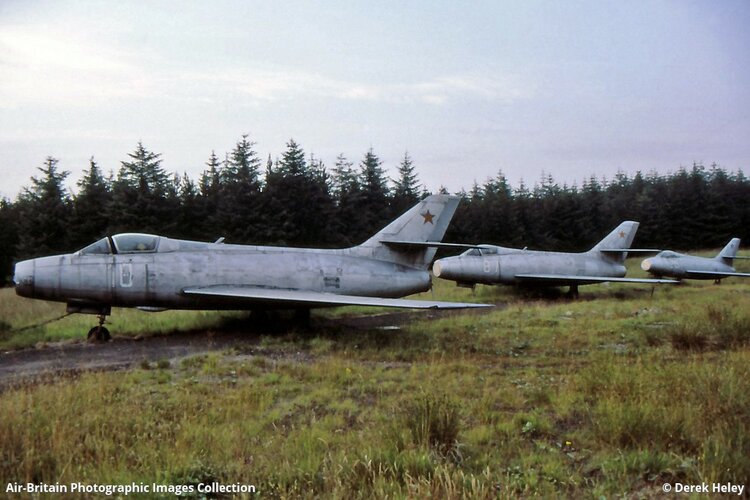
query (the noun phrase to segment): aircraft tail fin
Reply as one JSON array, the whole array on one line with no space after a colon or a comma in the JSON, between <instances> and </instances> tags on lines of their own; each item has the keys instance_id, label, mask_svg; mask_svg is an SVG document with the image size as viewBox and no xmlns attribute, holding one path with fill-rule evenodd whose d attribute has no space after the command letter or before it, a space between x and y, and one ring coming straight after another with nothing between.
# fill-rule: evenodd
<instances>
[{"instance_id":1,"label":"aircraft tail fin","mask_svg":"<svg viewBox=\"0 0 750 500\"><path fill-rule=\"evenodd\" d=\"M740 238L732 238L728 244L723 248L715 258L716 260L723 261L731 265L739 249L740 243Z\"/></svg>"},{"instance_id":2,"label":"aircraft tail fin","mask_svg":"<svg viewBox=\"0 0 750 500\"><path fill-rule=\"evenodd\" d=\"M461 199L457 196L445 195L431 195L418 203L359 246L352 248L351 251L359 255L397 263L426 270L438 249L424 244L431 242L439 243L442 239ZM395 245L391 243L396 241L401 244Z\"/></svg>"},{"instance_id":3,"label":"aircraft tail fin","mask_svg":"<svg viewBox=\"0 0 750 500\"><path fill-rule=\"evenodd\" d=\"M631 246L640 223L633 221L624 221L619 225L588 252L590 253L602 253L606 255L620 263L624 263L628 250Z\"/></svg>"}]
</instances>

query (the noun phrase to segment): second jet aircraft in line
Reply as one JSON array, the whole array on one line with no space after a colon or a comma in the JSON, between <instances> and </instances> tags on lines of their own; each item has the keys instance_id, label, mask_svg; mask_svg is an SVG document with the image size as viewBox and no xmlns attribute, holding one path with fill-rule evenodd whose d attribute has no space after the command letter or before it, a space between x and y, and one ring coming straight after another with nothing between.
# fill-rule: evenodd
<instances>
[{"instance_id":1,"label":"second jet aircraft in line","mask_svg":"<svg viewBox=\"0 0 750 500\"><path fill-rule=\"evenodd\" d=\"M609 282L644 283L657 284L678 282L673 280L637 278L625 278L626 270L624 263L628 252L655 252L656 250L630 248L636 233L639 223L632 221L624 221L589 251L578 253L550 252L508 248L490 245L465 245L471 248L459 256L438 259L433 266L433 274L437 277L455 281L460 285L472 286L478 283L530 286L569 286L571 294L577 294L579 285Z\"/></svg>"}]
</instances>

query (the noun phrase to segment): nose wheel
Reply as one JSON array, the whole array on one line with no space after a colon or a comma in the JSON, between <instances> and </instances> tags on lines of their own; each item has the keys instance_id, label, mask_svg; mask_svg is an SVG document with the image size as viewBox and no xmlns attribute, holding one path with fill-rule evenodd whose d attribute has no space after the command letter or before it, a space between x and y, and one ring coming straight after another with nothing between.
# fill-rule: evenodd
<instances>
[{"instance_id":1,"label":"nose wheel","mask_svg":"<svg viewBox=\"0 0 750 500\"><path fill-rule=\"evenodd\" d=\"M89 330L87 337L88 341L93 342L105 342L111 340L111 335L107 328L103 326L103 325L107 316L102 314L98 316L99 321L99 325L94 327Z\"/></svg>"}]
</instances>

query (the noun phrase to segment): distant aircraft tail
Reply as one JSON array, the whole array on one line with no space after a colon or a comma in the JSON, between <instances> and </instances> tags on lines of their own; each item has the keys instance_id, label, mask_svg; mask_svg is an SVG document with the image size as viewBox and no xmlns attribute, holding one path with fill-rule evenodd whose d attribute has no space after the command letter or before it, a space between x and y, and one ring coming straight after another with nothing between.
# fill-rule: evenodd
<instances>
[{"instance_id":1,"label":"distant aircraft tail","mask_svg":"<svg viewBox=\"0 0 750 500\"><path fill-rule=\"evenodd\" d=\"M429 242L439 243L442 239L453 216L460 200L458 196L442 195L430 195L389 224L362 244L349 250L354 254L397 263L421 269L427 269L438 248L429 246Z\"/></svg>"},{"instance_id":2,"label":"distant aircraft tail","mask_svg":"<svg viewBox=\"0 0 750 500\"><path fill-rule=\"evenodd\" d=\"M624 221L589 251L589 253L602 253L609 256L610 259L620 263L624 263L628 250L631 246L640 223L633 221Z\"/></svg>"},{"instance_id":3,"label":"distant aircraft tail","mask_svg":"<svg viewBox=\"0 0 750 500\"><path fill-rule=\"evenodd\" d=\"M740 238L732 238L728 244L723 248L715 258L715 259L731 265L739 249L740 243Z\"/></svg>"}]
</instances>

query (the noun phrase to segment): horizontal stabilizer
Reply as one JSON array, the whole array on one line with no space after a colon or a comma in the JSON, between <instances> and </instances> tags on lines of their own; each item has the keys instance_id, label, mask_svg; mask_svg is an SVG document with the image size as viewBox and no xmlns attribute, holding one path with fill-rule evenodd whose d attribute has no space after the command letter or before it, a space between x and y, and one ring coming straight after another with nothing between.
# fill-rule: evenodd
<instances>
[{"instance_id":1,"label":"horizontal stabilizer","mask_svg":"<svg viewBox=\"0 0 750 500\"><path fill-rule=\"evenodd\" d=\"M734 256L733 259L750 259L750 256Z\"/></svg>"},{"instance_id":2,"label":"horizontal stabilizer","mask_svg":"<svg viewBox=\"0 0 750 500\"><path fill-rule=\"evenodd\" d=\"M454 309L488 307L494 307L490 304L466 303L400 299L347 295L342 295L313 291L265 288L225 285L218 286L187 288L183 290L184 294L193 296L214 297L245 299L249 302L261 305L270 305L294 307L318 307L351 305L422 309Z\"/></svg>"},{"instance_id":3,"label":"horizontal stabilizer","mask_svg":"<svg viewBox=\"0 0 750 500\"><path fill-rule=\"evenodd\" d=\"M535 282L551 284L555 283L564 284L602 283L607 282L636 283L661 284L676 284L680 282L676 280L660 279L638 278L625 278L597 276L566 275L548 274L518 274L514 277L523 282Z\"/></svg>"},{"instance_id":4,"label":"horizontal stabilizer","mask_svg":"<svg viewBox=\"0 0 750 500\"><path fill-rule=\"evenodd\" d=\"M658 253L662 251L659 249L633 249L629 248L625 249L619 248L621 249L614 248L610 249L608 248L606 249L597 249L601 252L614 253L620 253L624 252L631 253Z\"/></svg>"},{"instance_id":5,"label":"horizontal stabilizer","mask_svg":"<svg viewBox=\"0 0 750 500\"><path fill-rule=\"evenodd\" d=\"M734 277L750 277L750 273L730 272L708 271L690 270L686 270L687 275L695 275L704 276L707 278L715 277L713 278Z\"/></svg>"},{"instance_id":6,"label":"horizontal stabilizer","mask_svg":"<svg viewBox=\"0 0 750 500\"><path fill-rule=\"evenodd\" d=\"M390 247L398 248L399 247L410 248L408 247L417 248L425 247L444 248L459 248L463 249L482 248L482 245L477 245L454 243L447 243L427 241L428 242L408 241L381 240L382 243Z\"/></svg>"}]
</instances>

